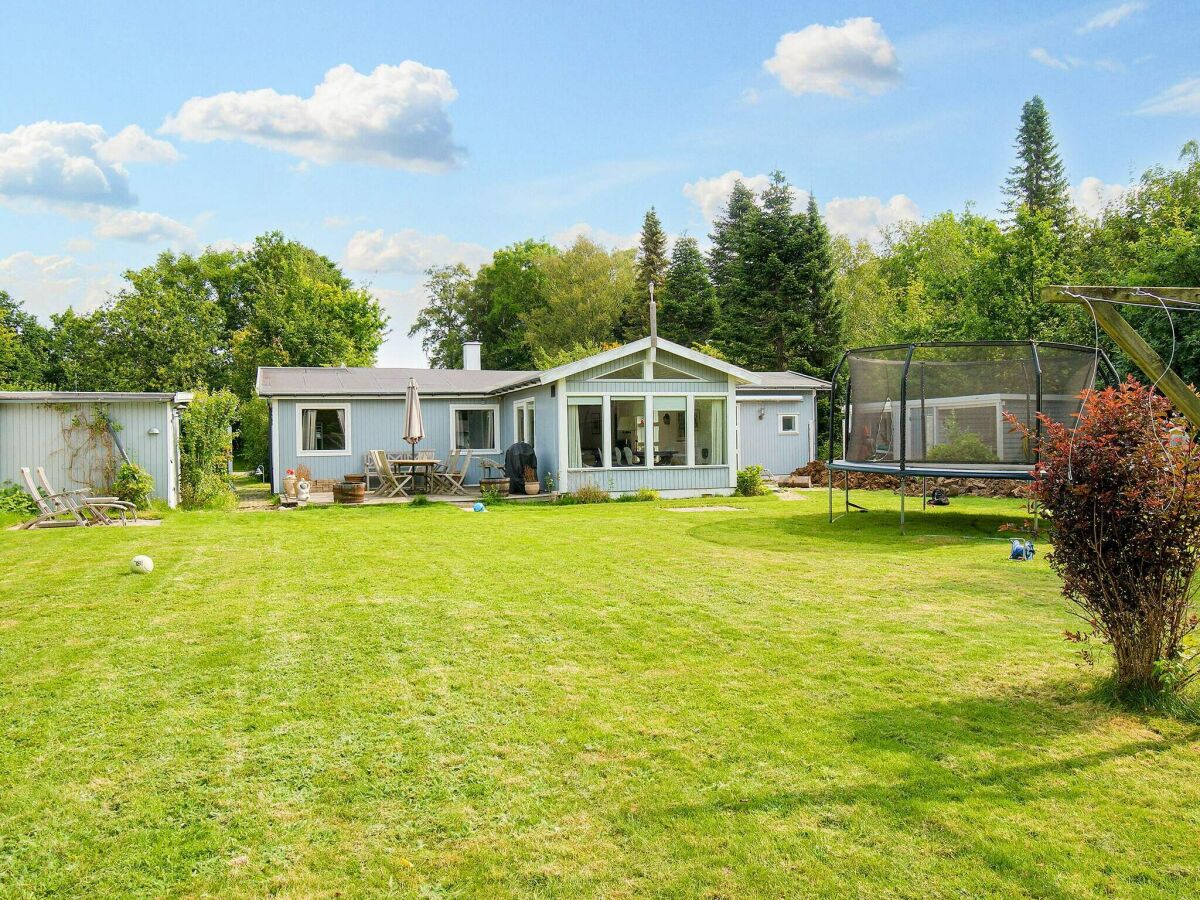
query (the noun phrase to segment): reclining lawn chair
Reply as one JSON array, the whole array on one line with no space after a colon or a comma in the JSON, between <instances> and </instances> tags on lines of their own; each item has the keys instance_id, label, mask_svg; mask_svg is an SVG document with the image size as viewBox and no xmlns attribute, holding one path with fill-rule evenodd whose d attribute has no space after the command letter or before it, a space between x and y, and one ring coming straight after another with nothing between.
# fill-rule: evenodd
<instances>
[{"instance_id":1,"label":"reclining lawn chair","mask_svg":"<svg viewBox=\"0 0 1200 900\"><path fill-rule=\"evenodd\" d=\"M126 524L126 515L132 515L134 521L137 521L137 504L114 497L93 496L85 489L74 489L60 492L56 492L48 481L44 468L40 466L35 469L39 483L48 495L63 495L73 499L102 524L115 524L115 520L105 512L108 510L116 513L122 524Z\"/></svg>"},{"instance_id":2,"label":"reclining lawn chair","mask_svg":"<svg viewBox=\"0 0 1200 900\"><path fill-rule=\"evenodd\" d=\"M87 518L68 495L56 495L44 496L34 484L31 472L27 467L21 467L21 472L27 492L35 503L38 513L35 518L21 524L19 529L84 526L92 525L92 520Z\"/></svg>"}]
</instances>

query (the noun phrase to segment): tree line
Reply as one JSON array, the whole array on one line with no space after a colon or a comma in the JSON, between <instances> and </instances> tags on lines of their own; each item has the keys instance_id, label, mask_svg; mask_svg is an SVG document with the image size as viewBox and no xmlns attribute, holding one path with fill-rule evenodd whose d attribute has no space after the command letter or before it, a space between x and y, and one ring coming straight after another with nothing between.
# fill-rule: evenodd
<instances>
[{"instance_id":1,"label":"tree line","mask_svg":"<svg viewBox=\"0 0 1200 900\"><path fill-rule=\"evenodd\" d=\"M474 273L461 264L431 268L426 285L427 301L411 327L434 366L459 367L463 341L481 340L483 367L502 369L544 368L648 335L651 285L658 303L658 332L665 338L756 369L825 373L839 349L844 329L843 306L834 291L834 257L830 236L813 198L797 211L796 196L783 174L777 171L760 196L739 181L713 227L711 250L704 253L695 237L679 236L668 251L669 239L653 206L646 214L636 250L609 250L582 236L563 251L539 239L522 241L496 251L492 260Z\"/></svg>"},{"instance_id":2,"label":"tree line","mask_svg":"<svg viewBox=\"0 0 1200 900\"><path fill-rule=\"evenodd\" d=\"M504 247L475 272L460 264L429 269L425 302L411 326L434 366L459 367L463 340L482 340L484 367L503 369L542 368L647 334L650 284L659 303L659 332L666 338L762 371L788 369L826 377L844 347L915 340L1041 339L1092 342L1095 328L1086 310L1040 303L1037 291L1047 283L1200 286L1200 144L1188 142L1175 167L1153 166L1125 193L1094 217L1076 210L1045 105L1035 96L1022 109L1016 144L1016 164L1003 185L1008 202L999 217L967 208L890 228L876 244L830 236L812 197L804 204L778 171L759 195L738 182L713 224L706 249L687 234L670 241L654 208L646 212L637 249L611 250L583 237L564 250L533 238ZM161 255L152 266L125 272L125 286L94 312L65 311L43 325L14 298L0 291L0 388L77 390L229 390L248 401L259 365L371 365L387 331L387 316L369 289L353 284L333 261L278 233L268 233L243 250ZM1170 356L1185 379L1200 384L1200 319L1143 307L1127 314L1164 357Z\"/></svg>"},{"instance_id":3,"label":"tree line","mask_svg":"<svg viewBox=\"0 0 1200 900\"><path fill-rule=\"evenodd\" d=\"M355 286L331 260L275 231L258 237L250 248L226 251L210 249L196 256L163 252L151 266L123 273L127 285L92 312L69 310L52 316L49 327L24 310L19 301L0 290L0 384L11 389L49 388L72 391L121 391L230 390L242 400L251 399L259 365L373 365L388 322L380 303L367 290Z\"/></svg>"}]
</instances>

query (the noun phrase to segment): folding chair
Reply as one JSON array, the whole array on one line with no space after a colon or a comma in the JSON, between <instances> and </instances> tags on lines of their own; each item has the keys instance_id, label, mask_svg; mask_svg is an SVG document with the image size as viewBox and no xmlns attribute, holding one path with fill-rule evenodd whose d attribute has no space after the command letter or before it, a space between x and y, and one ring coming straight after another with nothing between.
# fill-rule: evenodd
<instances>
[{"instance_id":1,"label":"folding chair","mask_svg":"<svg viewBox=\"0 0 1200 900\"><path fill-rule=\"evenodd\" d=\"M412 473L406 473L399 475L393 472L385 450L370 451L381 481L380 486L374 493L378 496L382 497L409 496L406 490L412 483Z\"/></svg>"},{"instance_id":2,"label":"folding chair","mask_svg":"<svg viewBox=\"0 0 1200 900\"><path fill-rule=\"evenodd\" d=\"M440 480L448 487L450 494L465 494L466 492L463 486L473 452L470 448L466 450L458 452L457 469L454 464L455 460L452 457L451 466L443 473L438 473Z\"/></svg>"}]
</instances>

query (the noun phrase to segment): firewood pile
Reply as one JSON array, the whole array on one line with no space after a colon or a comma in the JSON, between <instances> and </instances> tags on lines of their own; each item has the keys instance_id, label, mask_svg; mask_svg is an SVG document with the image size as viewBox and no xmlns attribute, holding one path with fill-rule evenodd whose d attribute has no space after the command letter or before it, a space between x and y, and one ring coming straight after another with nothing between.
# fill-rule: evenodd
<instances>
[{"instance_id":1,"label":"firewood pile","mask_svg":"<svg viewBox=\"0 0 1200 900\"><path fill-rule=\"evenodd\" d=\"M950 497L965 496L976 496L998 498L1027 498L1029 486L1027 482L999 479L959 478L927 478L926 491L932 491L934 487L942 487ZM899 493L899 477L872 473L849 472L849 487L855 490L888 490ZM824 461L817 460L794 471L793 475L811 477L814 486L828 486L828 472ZM909 496L921 496L921 486L919 478L913 477L907 480L905 493ZM843 484L844 473L836 472L834 486L840 488Z\"/></svg>"}]
</instances>

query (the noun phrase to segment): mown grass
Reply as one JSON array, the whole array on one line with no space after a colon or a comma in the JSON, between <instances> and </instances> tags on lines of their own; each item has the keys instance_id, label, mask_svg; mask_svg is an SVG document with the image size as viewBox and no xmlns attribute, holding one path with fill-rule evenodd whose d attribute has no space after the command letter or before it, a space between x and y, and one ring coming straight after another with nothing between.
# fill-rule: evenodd
<instances>
[{"instance_id":1,"label":"mown grass","mask_svg":"<svg viewBox=\"0 0 1200 900\"><path fill-rule=\"evenodd\" d=\"M1014 502L957 499L949 509L911 514L907 536L898 535L891 495L858 497L877 511L826 524L823 494L800 501L738 500L739 512L675 513L665 504L498 508L482 515L442 506L170 514L161 527L0 534L0 895L441 896L1179 896L1194 892L1200 813L1200 729L1172 719L1132 716L1092 699L1099 674L1084 670L1060 633L1073 622L1041 554L1033 563L1010 563L997 526L1024 517ZM151 577L126 573L134 553L155 558Z\"/></svg>"}]
</instances>

